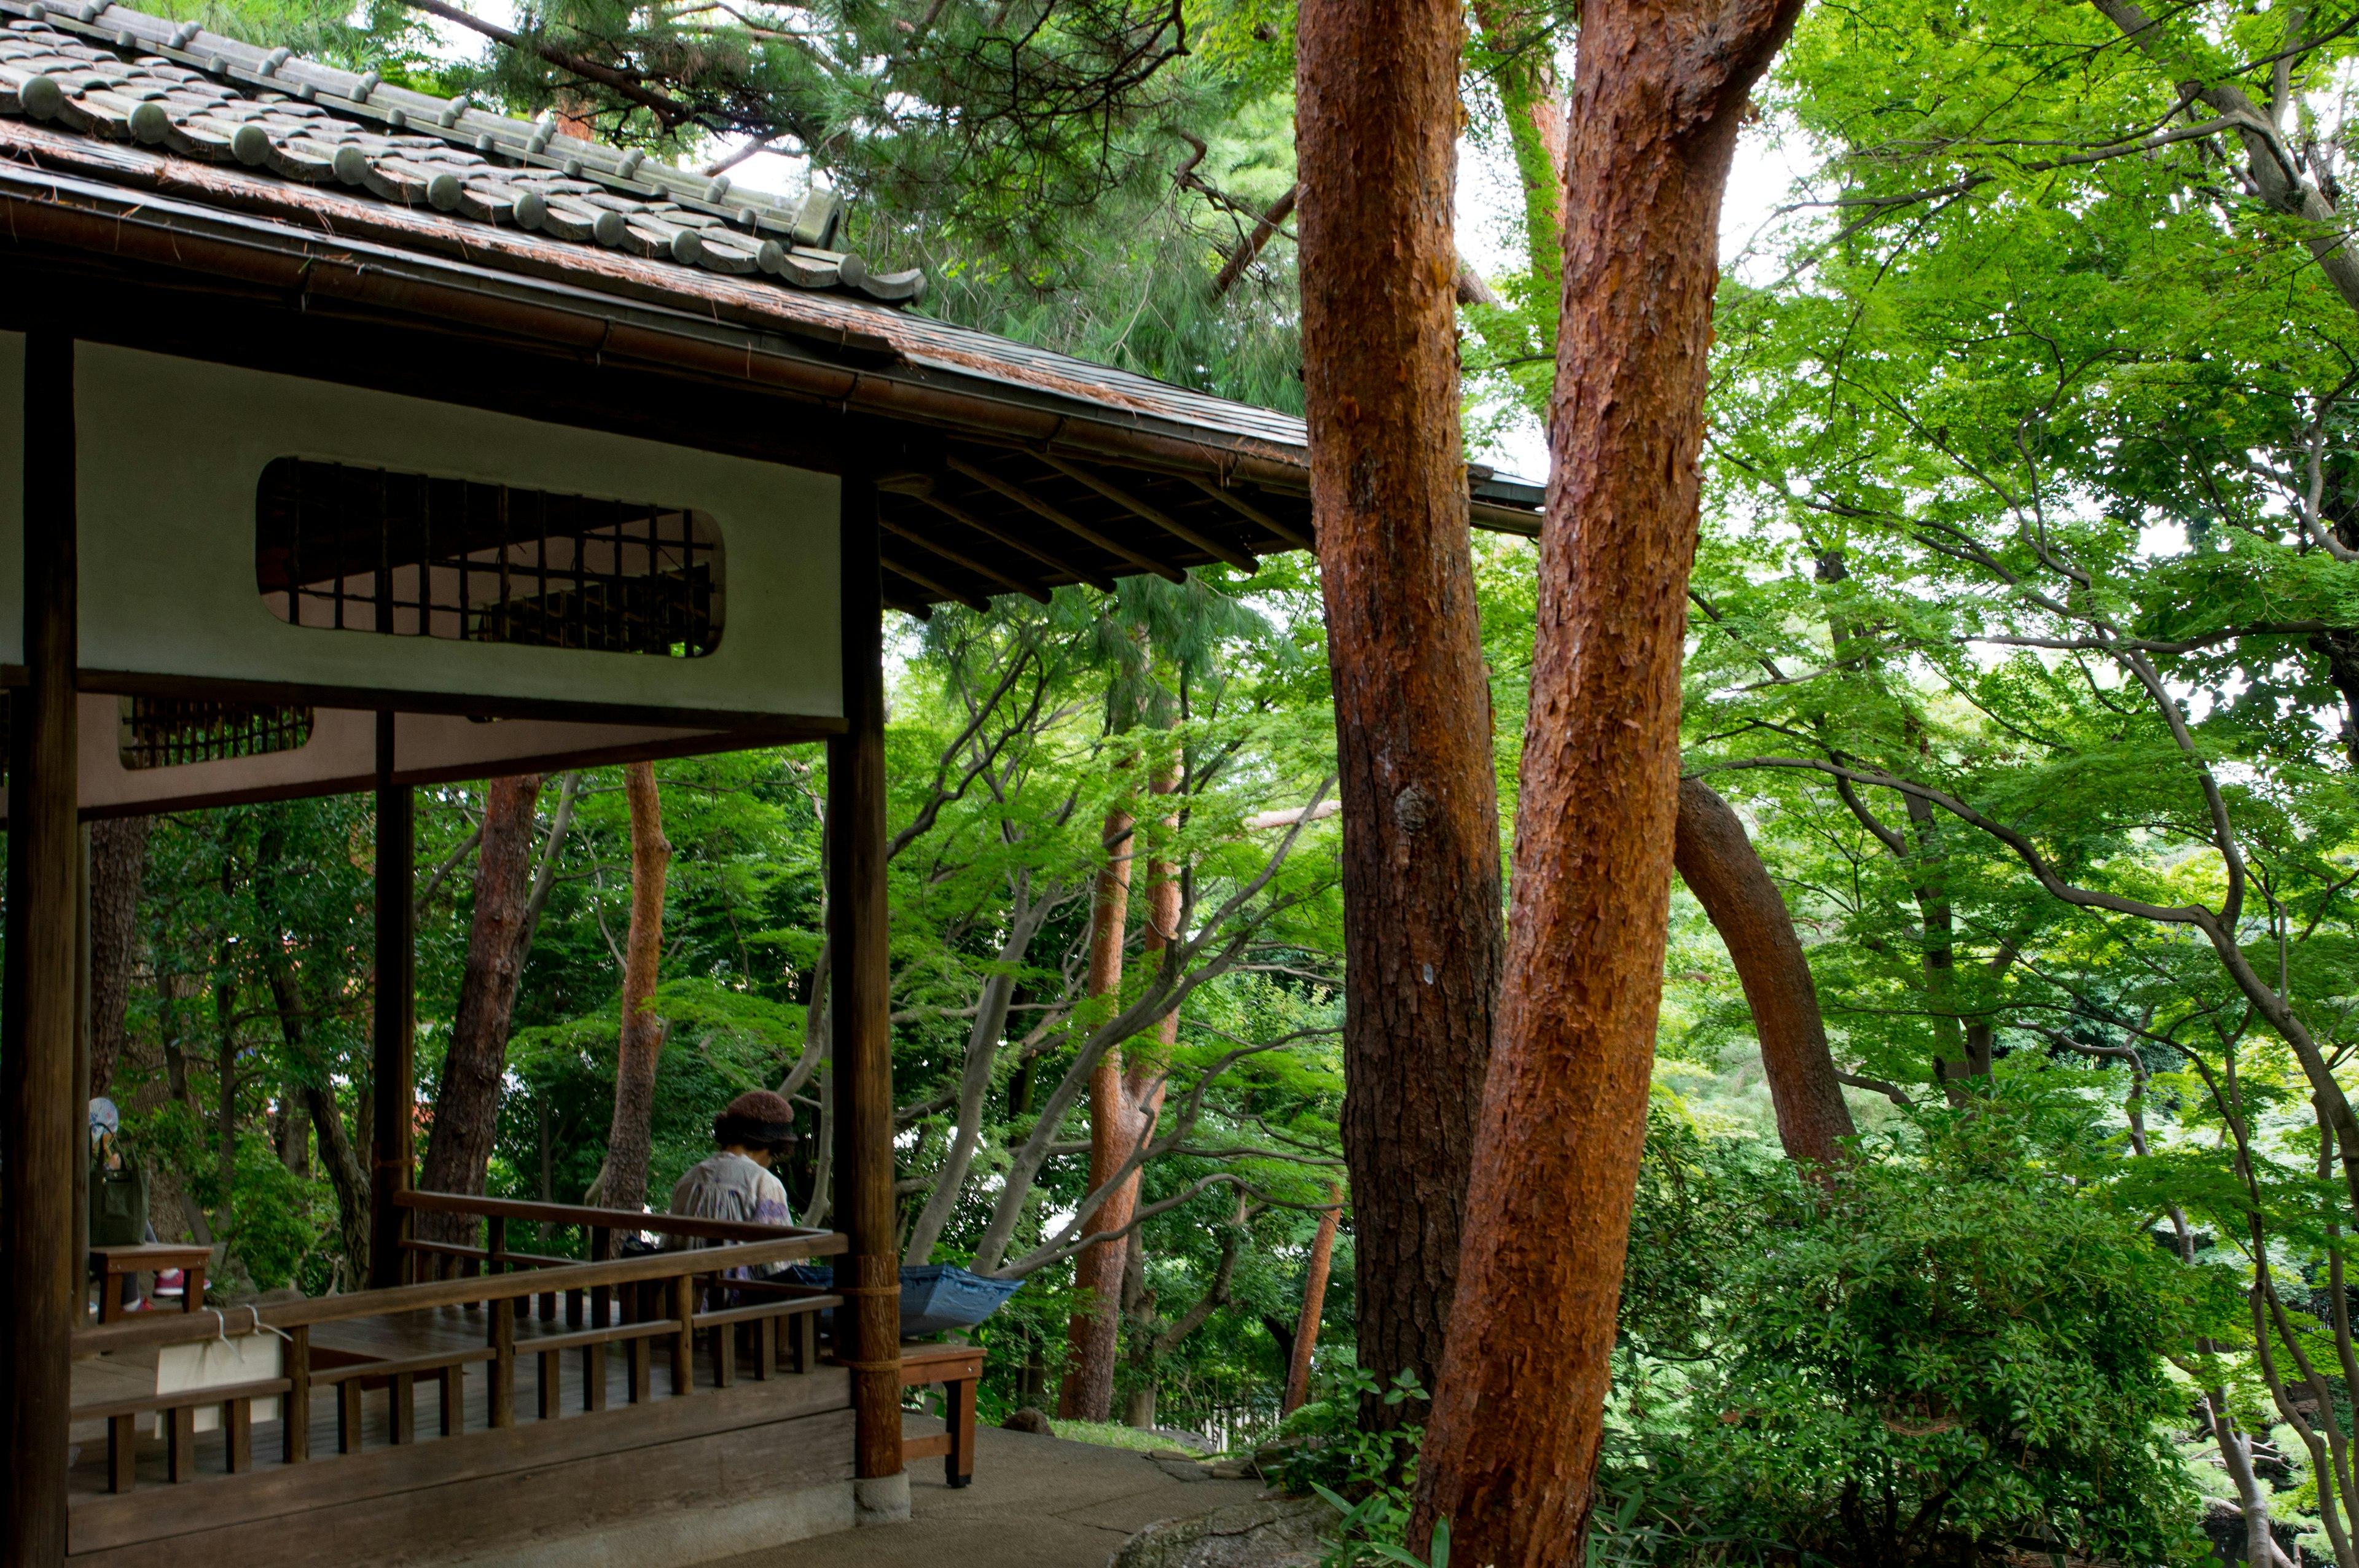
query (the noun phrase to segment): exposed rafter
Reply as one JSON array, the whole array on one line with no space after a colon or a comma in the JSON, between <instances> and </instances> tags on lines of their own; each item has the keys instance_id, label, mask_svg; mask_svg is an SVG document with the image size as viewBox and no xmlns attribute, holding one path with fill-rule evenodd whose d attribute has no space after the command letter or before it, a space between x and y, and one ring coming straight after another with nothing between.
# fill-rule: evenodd
<instances>
[{"instance_id":1,"label":"exposed rafter","mask_svg":"<svg viewBox=\"0 0 2359 1568\"><path fill-rule=\"evenodd\" d=\"M1143 570L1151 571L1174 582L1184 581L1186 573L1179 567L1147 557L1096 531L1060 509L1030 494L1027 490L953 454L946 460L952 470L1005 496L1070 532Z\"/></svg>"},{"instance_id":2,"label":"exposed rafter","mask_svg":"<svg viewBox=\"0 0 2359 1568\"><path fill-rule=\"evenodd\" d=\"M988 611L988 601L978 596L941 582L922 573L901 561L890 557L880 557L882 564L886 569L942 598L954 600L978 611Z\"/></svg>"},{"instance_id":3,"label":"exposed rafter","mask_svg":"<svg viewBox=\"0 0 2359 1568\"><path fill-rule=\"evenodd\" d=\"M1046 566L1103 591L1113 592L1114 579L1105 574L1082 567L1034 545L1010 530L984 519L931 492L916 493L916 498L955 521L992 539L1027 555Z\"/></svg>"},{"instance_id":4,"label":"exposed rafter","mask_svg":"<svg viewBox=\"0 0 2359 1568\"><path fill-rule=\"evenodd\" d=\"M886 531L1012 591L1021 593L1041 603L1049 603L1052 595L1038 584L1014 579L986 564L955 550L933 538L880 514L880 526Z\"/></svg>"},{"instance_id":5,"label":"exposed rafter","mask_svg":"<svg viewBox=\"0 0 2359 1568\"><path fill-rule=\"evenodd\" d=\"M1091 489L1143 519L1248 574L1258 572L1258 563L1251 555L1182 523L1147 501L1081 468L1054 456L1043 454L1042 460L1058 472Z\"/></svg>"},{"instance_id":6,"label":"exposed rafter","mask_svg":"<svg viewBox=\"0 0 2359 1568\"><path fill-rule=\"evenodd\" d=\"M1191 476L1190 481L1205 492L1266 530L1272 535L1297 548L1308 550L1315 550L1315 541L1302 531L1270 515L1224 487L1204 479Z\"/></svg>"}]
</instances>

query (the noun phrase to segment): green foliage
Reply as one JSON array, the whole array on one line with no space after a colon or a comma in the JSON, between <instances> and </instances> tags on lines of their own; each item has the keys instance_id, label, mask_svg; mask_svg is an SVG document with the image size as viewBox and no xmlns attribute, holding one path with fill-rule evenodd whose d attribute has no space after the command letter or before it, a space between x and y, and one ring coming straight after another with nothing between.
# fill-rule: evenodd
<instances>
[{"instance_id":1,"label":"green foliage","mask_svg":"<svg viewBox=\"0 0 2359 1568\"><path fill-rule=\"evenodd\" d=\"M1713 1205L1658 1202L1645 1242L1658 1251L1689 1243L1721 1276L1674 1357L1627 1342L1616 1397L1625 1433L1613 1453L1599 1525L1610 1560L1690 1563L1739 1542L1840 1563L1961 1563L2007 1541L2055 1541L2058 1549L2136 1562L2185 1561L2194 1552L2192 1497L2166 1428L2183 1418L2190 1397L2168 1362L2234 1324L2236 1303L2212 1273L2183 1267L2147 1238L2146 1215L2118 1203L2082 1104L2036 1075L2012 1076L1998 1098L1966 1110L1920 1113L1904 1136L1875 1140L1823 1191L1791 1174L1699 1159L1691 1142L1658 1132L1648 1161L1685 1167L1680 1182L1734 1181L1751 1222L1734 1236Z\"/></svg>"}]
</instances>

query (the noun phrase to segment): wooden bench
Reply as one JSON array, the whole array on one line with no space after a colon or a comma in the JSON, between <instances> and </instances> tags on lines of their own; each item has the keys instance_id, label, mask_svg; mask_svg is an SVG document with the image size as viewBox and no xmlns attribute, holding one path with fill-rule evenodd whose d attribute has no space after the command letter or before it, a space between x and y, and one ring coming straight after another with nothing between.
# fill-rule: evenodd
<instances>
[{"instance_id":1,"label":"wooden bench","mask_svg":"<svg viewBox=\"0 0 2359 1568\"><path fill-rule=\"evenodd\" d=\"M89 1253L92 1271L101 1281L100 1323L112 1325L125 1317L122 1285L125 1276L148 1272L159 1274L177 1268L184 1271L182 1312L192 1313L201 1308L212 1250L206 1247L167 1244L139 1244L92 1247Z\"/></svg>"},{"instance_id":2,"label":"wooden bench","mask_svg":"<svg viewBox=\"0 0 2359 1568\"><path fill-rule=\"evenodd\" d=\"M901 1346L899 1379L902 1389L939 1384L944 1389L946 1431L939 1435L904 1441L905 1459L944 1454L946 1482L951 1487L964 1487L972 1483L975 1444L975 1394L984 1368L984 1351L981 1346L907 1344Z\"/></svg>"}]
</instances>

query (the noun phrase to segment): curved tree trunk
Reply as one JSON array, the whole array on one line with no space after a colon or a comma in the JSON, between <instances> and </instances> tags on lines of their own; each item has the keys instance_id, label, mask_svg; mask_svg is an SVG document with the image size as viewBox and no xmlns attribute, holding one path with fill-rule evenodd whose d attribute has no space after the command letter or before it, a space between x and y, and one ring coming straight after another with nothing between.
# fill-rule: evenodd
<instances>
[{"instance_id":1,"label":"curved tree trunk","mask_svg":"<svg viewBox=\"0 0 2359 1568\"><path fill-rule=\"evenodd\" d=\"M1360 1358L1385 1383L1405 1370L1433 1388L1458 1279L1461 1225L1501 965L1499 842L1488 686L1473 584L1457 367L1452 210L1462 10L1441 0L1304 0L1297 25L1297 104L1303 358L1313 506L1335 702L1343 838L1346 1093L1342 1129L1354 1196ZM1422 1419L1423 1404L1366 1400L1361 1417L1374 1428Z\"/></svg>"},{"instance_id":2,"label":"curved tree trunk","mask_svg":"<svg viewBox=\"0 0 2359 1568\"><path fill-rule=\"evenodd\" d=\"M106 1096L125 1041L130 983L137 952L137 918L151 819L143 816L99 821L91 826L91 1082L87 1092L93 1098Z\"/></svg>"},{"instance_id":3,"label":"curved tree trunk","mask_svg":"<svg viewBox=\"0 0 2359 1568\"><path fill-rule=\"evenodd\" d=\"M1093 1070L1092 1084L1092 1191L1103 1184L1155 1130L1163 1096L1160 1077L1176 1041L1177 1011L1157 1021L1154 1034L1107 1051ZM1067 1419L1103 1422L1111 1419L1121 1319L1130 1254L1143 1245L1136 1233L1125 1239L1101 1243L1085 1253L1075 1281L1093 1290L1092 1309L1071 1319L1066 1374L1060 1391L1060 1412ZM1108 991L1120 989L1122 926L1126 912L1132 826L1129 817L1109 814L1106 837L1109 870L1120 860L1123 882L1112 925L1093 925L1092 994L1096 995L1102 955L1110 964ZM1158 967L1178 923L1180 890L1170 862L1148 861L1147 908L1142 936L1142 960L1151 971ZM1090 1224L1093 1231L1113 1231L1128 1225L1136 1212L1143 1171L1133 1171L1104 1199ZM1153 795L1169 795L1177 786L1176 773L1159 767L1150 785ZM1099 893L1103 903L1110 886L1102 871ZM1111 939L1110 956L1101 946Z\"/></svg>"},{"instance_id":4,"label":"curved tree trunk","mask_svg":"<svg viewBox=\"0 0 2359 1568\"><path fill-rule=\"evenodd\" d=\"M488 785L474 883L472 925L450 1047L437 1089L429 1143L418 1184L423 1190L481 1195L498 1128L510 1021L529 936L527 919L533 885L532 852L540 774L495 779ZM412 1217L422 1239L472 1243L479 1223L473 1217L420 1212Z\"/></svg>"},{"instance_id":5,"label":"curved tree trunk","mask_svg":"<svg viewBox=\"0 0 2359 1568\"><path fill-rule=\"evenodd\" d=\"M1420 1463L1411 1544L1422 1550L1438 1517L1451 1519L1454 1558L1499 1568L1576 1561L1591 1500L1656 1035L1678 795L1680 682L1688 577L1696 547L1702 421L1721 200L1749 89L1790 28L1801 0L1591 0L1582 16L1573 102L1549 504L1542 525L1535 657L1515 851L1509 949L1471 1182L1454 1319Z\"/></svg>"},{"instance_id":6,"label":"curved tree trunk","mask_svg":"<svg viewBox=\"0 0 2359 1568\"><path fill-rule=\"evenodd\" d=\"M1283 1395L1281 1415L1288 1415L1307 1401L1313 1357L1323 1314L1323 1300L1330 1275L1333 1245L1340 1221L1342 1194L1340 1184L1331 1188L1336 1206L1322 1211L1310 1257L1302 1308L1289 1348L1288 1379Z\"/></svg>"},{"instance_id":7,"label":"curved tree trunk","mask_svg":"<svg viewBox=\"0 0 2359 1568\"><path fill-rule=\"evenodd\" d=\"M1843 1157L1840 1141L1857 1132L1832 1064L1814 984L1792 917L1732 806L1701 780L1686 779L1679 786L1674 865L1727 946L1751 1010L1784 1152L1791 1160L1833 1163Z\"/></svg>"},{"instance_id":8,"label":"curved tree trunk","mask_svg":"<svg viewBox=\"0 0 2359 1568\"><path fill-rule=\"evenodd\" d=\"M632 906L625 947L614 1108L604 1164L592 1188L599 1206L636 1210L645 1205L650 1161L653 1089L667 1026L650 1011L661 955L665 882L670 848L663 834L659 797L651 763L638 762L625 768L632 847Z\"/></svg>"},{"instance_id":9,"label":"curved tree trunk","mask_svg":"<svg viewBox=\"0 0 2359 1568\"><path fill-rule=\"evenodd\" d=\"M1123 1242L1104 1241L1084 1250L1076 1261L1075 1288L1086 1293L1084 1307L1070 1319L1066 1364L1058 1399L1060 1419L1104 1422L1110 1418L1115 1348L1125 1265ZM1105 860L1098 873L1093 905L1087 993L1092 998L1110 996L1120 989L1125 940L1134 823L1126 813L1109 811L1102 838ZM1090 1191L1097 1191L1111 1179L1129 1152L1121 1052L1110 1047L1093 1066L1090 1084L1091 1126ZM1110 1194L1092 1223L1094 1230L1116 1229L1128 1222L1131 1210L1124 1192Z\"/></svg>"}]
</instances>

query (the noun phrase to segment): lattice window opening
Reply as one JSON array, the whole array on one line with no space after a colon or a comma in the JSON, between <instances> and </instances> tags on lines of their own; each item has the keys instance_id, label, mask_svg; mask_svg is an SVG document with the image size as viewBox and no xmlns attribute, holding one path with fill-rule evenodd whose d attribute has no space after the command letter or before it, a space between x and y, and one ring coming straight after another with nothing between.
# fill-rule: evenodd
<instances>
[{"instance_id":1,"label":"lattice window opening","mask_svg":"<svg viewBox=\"0 0 2359 1568\"><path fill-rule=\"evenodd\" d=\"M299 750L311 740L316 717L311 708L168 697L125 697L121 699L118 746L121 763L127 771L142 771Z\"/></svg>"},{"instance_id":2,"label":"lattice window opening","mask_svg":"<svg viewBox=\"0 0 2359 1568\"><path fill-rule=\"evenodd\" d=\"M256 583L272 615L294 625L442 639L680 657L710 655L720 645L724 600L722 539L710 517L692 509L560 493L305 460L280 459L266 469L257 495Z\"/></svg>"}]
</instances>

